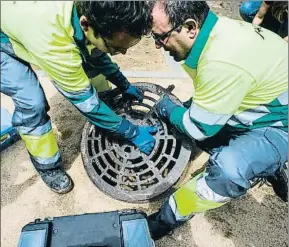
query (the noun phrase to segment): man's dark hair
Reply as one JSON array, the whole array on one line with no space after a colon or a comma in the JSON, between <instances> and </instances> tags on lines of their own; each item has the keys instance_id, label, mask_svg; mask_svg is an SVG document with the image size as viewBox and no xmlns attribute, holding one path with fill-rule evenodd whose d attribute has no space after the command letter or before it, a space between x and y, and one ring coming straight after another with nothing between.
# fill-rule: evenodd
<instances>
[{"instance_id":1,"label":"man's dark hair","mask_svg":"<svg viewBox=\"0 0 289 247\"><path fill-rule=\"evenodd\" d=\"M163 1L163 4L165 12L168 16L169 18L170 24L174 27L181 25L188 19L190 19L190 18L195 20L199 26L199 28L201 28L208 14L210 8L206 2L207 1Z\"/></svg>"},{"instance_id":2,"label":"man's dark hair","mask_svg":"<svg viewBox=\"0 0 289 247\"><path fill-rule=\"evenodd\" d=\"M273 17L274 17L281 23L288 19L288 1L274 1L273 5L272 6L272 13Z\"/></svg>"},{"instance_id":3,"label":"man's dark hair","mask_svg":"<svg viewBox=\"0 0 289 247\"><path fill-rule=\"evenodd\" d=\"M99 34L104 37L111 38L112 34L118 32L124 32L132 36L136 37L140 37L147 34L151 31L152 22L151 15L151 8L150 4L146 1L80 1L76 2L76 6L79 17L83 15L88 19L88 22L94 31L95 34Z\"/></svg>"}]
</instances>

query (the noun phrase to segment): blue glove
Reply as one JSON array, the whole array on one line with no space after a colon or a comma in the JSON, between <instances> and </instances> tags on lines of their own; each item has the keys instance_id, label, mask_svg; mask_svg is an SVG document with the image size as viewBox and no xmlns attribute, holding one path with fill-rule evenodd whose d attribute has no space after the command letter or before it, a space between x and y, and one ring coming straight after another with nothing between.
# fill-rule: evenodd
<instances>
[{"instance_id":1,"label":"blue glove","mask_svg":"<svg viewBox=\"0 0 289 247\"><path fill-rule=\"evenodd\" d=\"M155 138L150 134L155 134L157 131L157 127L153 126L138 126L138 134L132 141L140 150L142 152L148 155L151 153L154 147L155 143Z\"/></svg>"},{"instance_id":2,"label":"blue glove","mask_svg":"<svg viewBox=\"0 0 289 247\"><path fill-rule=\"evenodd\" d=\"M168 95L164 95L162 100L161 101L157 103L155 107L158 114L160 118L162 118L164 120L168 120L173 111L180 105L175 104L169 97Z\"/></svg>"},{"instance_id":3,"label":"blue glove","mask_svg":"<svg viewBox=\"0 0 289 247\"><path fill-rule=\"evenodd\" d=\"M124 92L124 98L128 99L128 100L132 99L131 100L135 99L139 101L140 102L142 102L144 97L143 92L141 90L130 84L128 88Z\"/></svg>"},{"instance_id":4,"label":"blue glove","mask_svg":"<svg viewBox=\"0 0 289 247\"><path fill-rule=\"evenodd\" d=\"M157 128L155 126L149 127L151 126L138 126L133 124L127 120L123 119L120 126L116 132L115 133L130 141L140 149L140 151L148 155L152 152L155 142L155 140L151 134L153 134L157 132Z\"/></svg>"},{"instance_id":5,"label":"blue glove","mask_svg":"<svg viewBox=\"0 0 289 247\"><path fill-rule=\"evenodd\" d=\"M135 99L141 102L143 101L143 98L144 96L142 91L131 84L129 82L125 76L118 70L116 72L107 76L106 78L120 89L123 94L124 98L125 98L128 100L133 100Z\"/></svg>"}]
</instances>

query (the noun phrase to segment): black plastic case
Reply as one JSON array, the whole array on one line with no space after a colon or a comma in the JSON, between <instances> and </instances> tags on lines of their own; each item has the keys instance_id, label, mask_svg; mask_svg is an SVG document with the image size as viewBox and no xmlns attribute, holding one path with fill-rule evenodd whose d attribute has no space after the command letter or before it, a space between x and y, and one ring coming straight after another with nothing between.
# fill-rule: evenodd
<instances>
[{"instance_id":1,"label":"black plastic case","mask_svg":"<svg viewBox=\"0 0 289 247\"><path fill-rule=\"evenodd\" d=\"M18 247L153 247L154 244L150 236L146 219L146 214L142 212L134 210L129 210L127 211L119 211L103 213L88 214L72 216L56 217L52 219L38 220L23 227Z\"/></svg>"}]
</instances>

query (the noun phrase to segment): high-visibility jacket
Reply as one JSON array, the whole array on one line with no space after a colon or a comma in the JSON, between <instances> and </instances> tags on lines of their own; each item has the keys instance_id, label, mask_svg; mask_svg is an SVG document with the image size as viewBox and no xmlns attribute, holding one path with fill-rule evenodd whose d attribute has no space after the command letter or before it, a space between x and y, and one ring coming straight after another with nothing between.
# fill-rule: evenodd
<instances>
[{"instance_id":1,"label":"high-visibility jacket","mask_svg":"<svg viewBox=\"0 0 289 247\"><path fill-rule=\"evenodd\" d=\"M288 43L269 30L242 21L234 20L224 17L218 17L210 11L189 54L183 65L184 68L193 80L195 91L190 109L177 107L170 117L171 122L176 125L178 129L198 140L203 140L214 135L224 127L234 131L241 131L270 126L287 131L288 123Z\"/></svg>"},{"instance_id":2,"label":"high-visibility jacket","mask_svg":"<svg viewBox=\"0 0 289 247\"><path fill-rule=\"evenodd\" d=\"M1 1L1 43L11 42L14 53L17 57L29 63L36 65L46 73L65 97L69 99L88 119L91 122L99 127L114 131L120 126L122 118L118 116L112 111L101 101L97 97L95 90L91 88L90 80L84 69L84 65L89 70L93 70L95 75L99 73L107 77L113 74L119 73L119 67L113 62L107 54L100 51L96 52L86 45L85 37L80 25L76 9L73 1Z\"/></svg>"}]
</instances>

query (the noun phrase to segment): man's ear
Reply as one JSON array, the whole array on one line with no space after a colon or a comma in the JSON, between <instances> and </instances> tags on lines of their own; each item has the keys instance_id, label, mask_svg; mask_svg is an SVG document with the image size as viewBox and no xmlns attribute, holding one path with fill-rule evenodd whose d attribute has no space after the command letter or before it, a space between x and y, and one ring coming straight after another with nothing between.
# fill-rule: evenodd
<instances>
[{"instance_id":1,"label":"man's ear","mask_svg":"<svg viewBox=\"0 0 289 247\"><path fill-rule=\"evenodd\" d=\"M196 34L197 34L198 26L197 22L193 19L187 19L184 23L183 27L184 25L185 29L186 27L190 36L190 38L195 38Z\"/></svg>"},{"instance_id":2,"label":"man's ear","mask_svg":"<svg viewBox=\"0 0 289 247\"><path fill-rule=\"evenodd\" d=\"M83 31L86 32L88 31L89 24L87 18L86 17L82 15L79 20L80 20L80 24Z\"/></svg>"}]
</instances>

